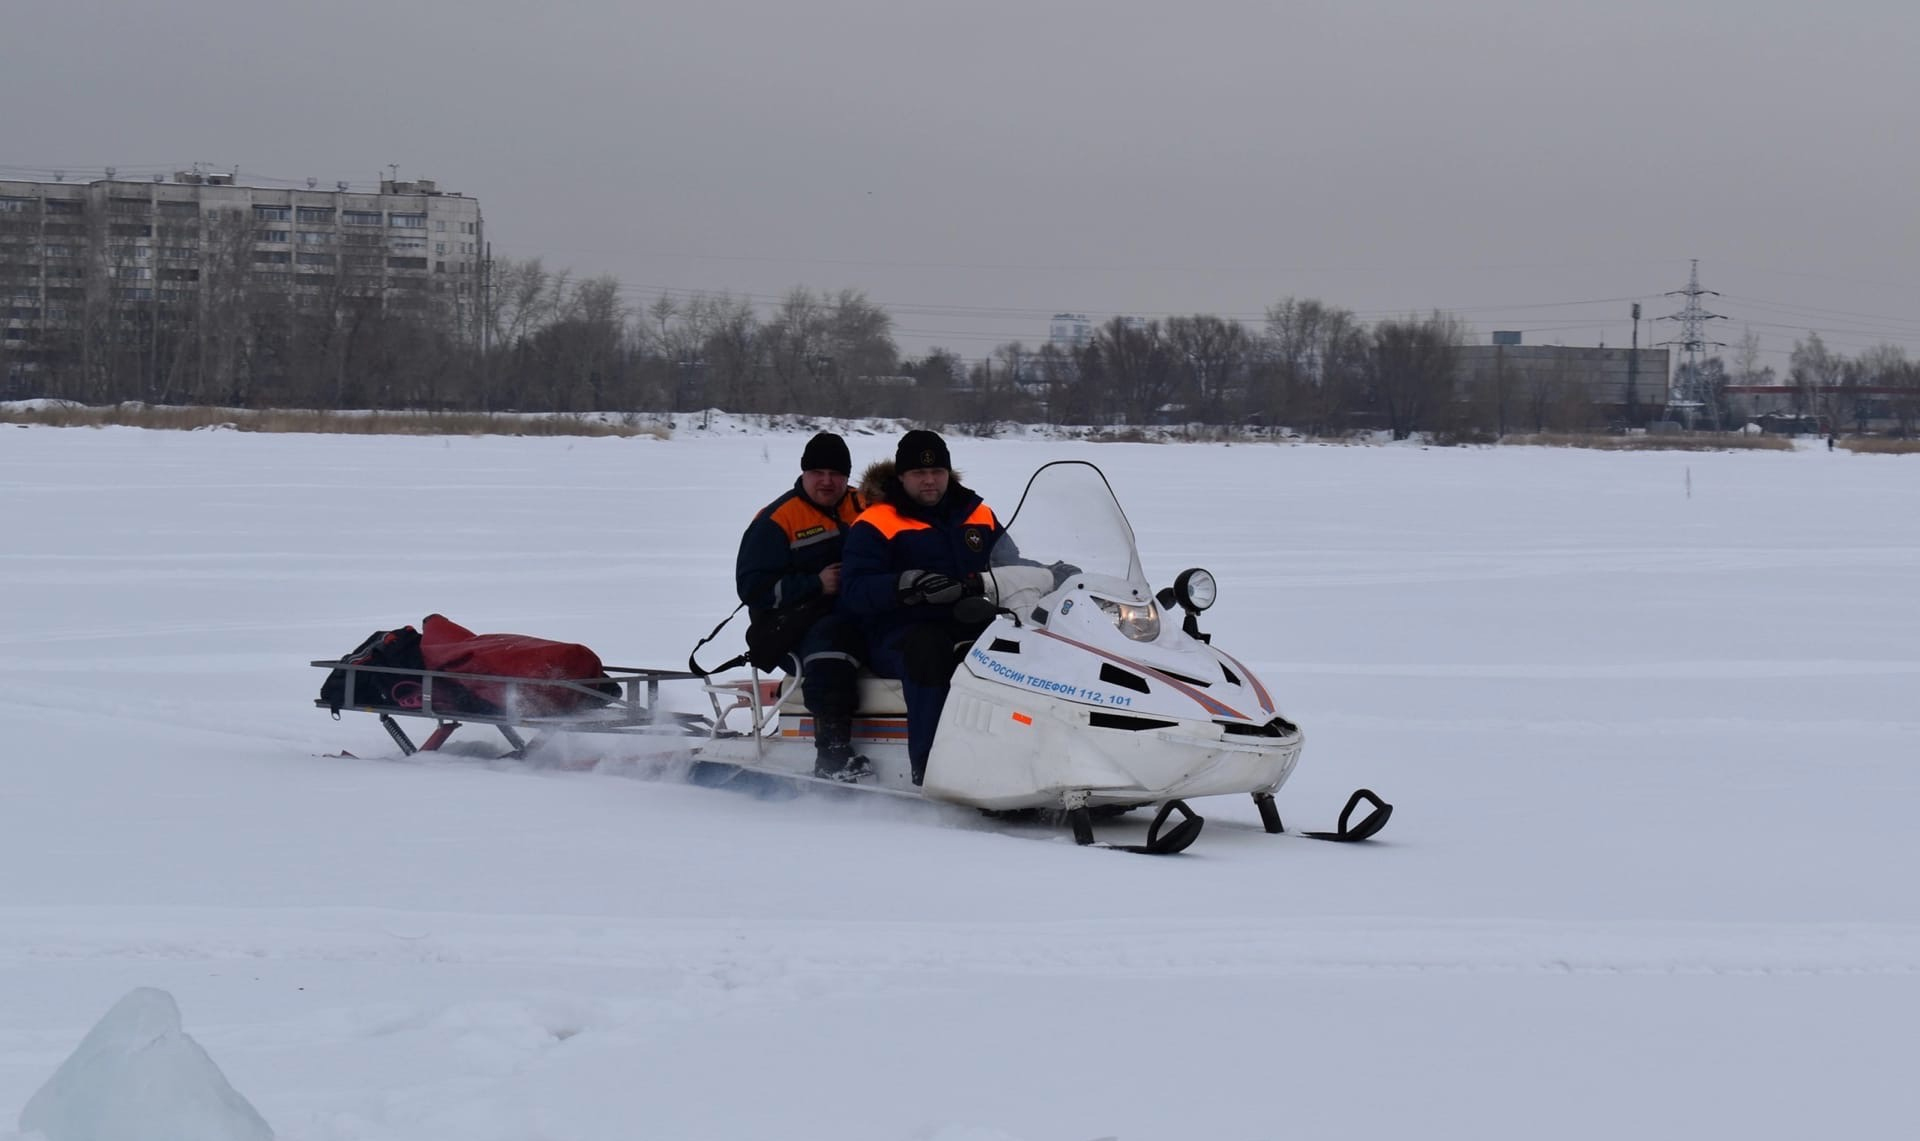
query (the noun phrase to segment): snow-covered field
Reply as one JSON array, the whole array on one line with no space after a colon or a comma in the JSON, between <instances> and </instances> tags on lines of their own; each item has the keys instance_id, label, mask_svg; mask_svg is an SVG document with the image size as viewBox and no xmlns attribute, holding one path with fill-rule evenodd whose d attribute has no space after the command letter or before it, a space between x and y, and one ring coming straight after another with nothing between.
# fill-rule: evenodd
<instances>
[{"instance_id":1,"label":"snow-covered field","mask_svg":"<svg viewBox=\"0 0 1920 1141\"><path fill-rule=\"evenodd\" d=\"M172 993L192 1034L284 1140L577 1141L643 1138L1026 1141L1363 1137L1527 1138L1904 1136L1920 1111L1912 1070L1920 1002L1920 603L1920 464L1840 453L1612 454L1559 450L1053 444L952 439L957 464L1004 514L1041 461L1068 455L1100 463L1129 511L1155 582L1202 564L1223 584L1207 628L1275 688L1309 742L1280 806L1291 827L1327 827L1351 787L1371 785L1398 806L1380 841L1351 847L1262 834L1245 799L1198 802L1210 825L1189 856L1160 860L1078 848L1047 831L998 832L958 809L815 794L780 802L642 776L604 739L527 764L491 761L498 740L465 730L440 758L403 760L372 718L316 711L317 659L436 610L472 627L588 642L612 664L672 667L731 605L731 558L745 519L791 481L803 437L637 440L354 438L3 427L0 438L0 1134L109 1006L141 985ZM891 452L892 437L854 439L856 465Z\"/></svg>"}]
</instances>

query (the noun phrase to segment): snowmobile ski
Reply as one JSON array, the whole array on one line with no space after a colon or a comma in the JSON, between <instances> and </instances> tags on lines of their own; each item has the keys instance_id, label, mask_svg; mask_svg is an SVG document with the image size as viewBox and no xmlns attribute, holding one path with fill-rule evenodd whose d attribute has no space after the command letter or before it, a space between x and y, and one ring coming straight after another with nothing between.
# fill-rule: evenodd
<instances>
[{"instance_id":1,"label":"snowmobile ski","mask_svg":"<svg viewBox=\"0 0 1920 1141\"><path fill-rule=\"evenodd\" d=\"M1372 790L1361 788L1352 794L1338 817L1337 830L1332 832L1318 831L1306 831L1299 834L1309 838L1339 842L1357 842L1369 839L1378 833L1391 817L1393 806L1383 801ZM1349 825L1354 809L1365 800L1374 807L1357 825Z\"/></svg>"}]
</instances>

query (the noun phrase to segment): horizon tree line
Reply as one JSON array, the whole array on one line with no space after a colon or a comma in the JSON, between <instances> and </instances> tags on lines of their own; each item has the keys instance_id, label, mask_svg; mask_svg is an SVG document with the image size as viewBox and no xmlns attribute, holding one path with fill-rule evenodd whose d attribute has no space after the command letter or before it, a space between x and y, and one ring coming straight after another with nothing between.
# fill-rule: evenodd
<instances>
[{"instance_id":1,"label":"horizon tree line","mask_svg":"<svg viewBox=\"0 0 1920 1141\"><path fill-rule=\"evenodd\" d=\"M734 412L888 416L982 427L1001 421L1131 425L1158 423L1288 427L1317 436L1372 429L1470 439L1506 430L1584 430L1606 426L1608 413L1583 395L1587 378L1542 370L1516 375L1500 394L1459 381L1460 352L1471 334L1462 321L1441 311L1368 322L1324 300L1288 297L1269 306L1257 327L1211 314L1106 321L1082 345L1003 343L972 365L942 347L915 358L900 353L889 313L858 290L792 289L764 316L748 299L723 292L629 304L617 279L548 269L540 258L497 260L477 306L425 288L398 294L355 266L350 249L328 273L264 273L252 261L248 220L211 221L196 266L132 265L108 218L83 235L101 272L46 286L51 317L30 337L0 337L0 379L9 398L43 396L96 404L121 402L502 412L685 412L711 407ZM1881 344L1852 358L1832 351L1816 332L1795 343L1784 383L1758 361L1758 338L1749 332L1729 365L1718 356L1699 364L1718 424L1740 415L1728 387L1789 384L1795 408L1836 427L1891 415L1909 435L1920 418L1920 367L1898 346ZM145 292L117 287L129 280L154 282ZM8 291L8 264L0 257L0 290Z\"/></svg>"}]
</instances>

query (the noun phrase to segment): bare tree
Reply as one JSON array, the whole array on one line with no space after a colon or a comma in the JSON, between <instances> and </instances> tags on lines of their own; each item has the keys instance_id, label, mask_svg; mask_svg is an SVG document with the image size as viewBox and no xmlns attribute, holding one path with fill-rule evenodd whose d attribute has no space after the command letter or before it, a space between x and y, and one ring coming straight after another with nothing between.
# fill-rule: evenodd
<instances>
[{"instance_id":1,"label":"bare tree","mask_svg":"<svg viewBox=\"0 0 1920 1141\"><path fill-rule=\"evenodd\" d=\"M1341 431L1361 395L1369 365L1370 343L1366 330L1348 310L1328 306L1318 300L1289 298L1268 308L1265 335L1259 347L1261 360L1249 396L1249 408L1271 424L1291 423L1314 435Z\"/></svg>"},{"instance_id":2,"label":"bare tree","mask_svg":"<svg viewBox=\"0 0 1920 1141\"><path fill-rule=\"evenodd\" d=\"M842 289L828 306L827 351L835 363L831 376L839 385L829 393L829 411L835 415L850 415L858 410L860 401L870 394L874 385L895 374L898 364L898 350L892 338L892 318L884 309L870 301L861 290Z\"/></svg>"},{"instance_id":3,"label":"bare tree","mask_svg":"<svg viewBox=\"0 0 1920 1141\"><path fill-rule=\"evenodd\" d=\"M1179 379L1172 353L1157 322L1115 317L1098 328L1090 342L1078 354L1081 383L1094 393L1094 405L1099 412L1118 415L1127 423L1150 423L1174 394Z\"/></svg>"},{"instance_id":4,"label":"bare tree","mask_svg":"<svg viewBox=\"0 0 1920 1141\"><path fill-rule=\"evenodd\" d=\"M1887 377L1884 383L1897 390L1889 399L1890 412L1899 422L1899 434L1904 438L1913 438L1916 428L1916 423L1920 421L1920 362L1910 361L1902 362L1897 373Z\"/></svg>"},{"instance_id":5,"label":"bare tree","mask_svg":"<svg viewBox=\"0 0 1920 1141\"><path fill-rule=\"evenodd\" d=\"M1211 315L1169 317L1165 325L1165 339L1176 363L1185 367L1197 418L1216 424L1225 418L1226 395L1230 387L1240 381L1253 341L1242 324Z\"/></svg>"},{"instance_id":6,"label":"bare tree","mask_svg":"<svg viewBox=\"0 0 1920 1141\"><path fill-rule=\"evenodd\" d=\"M1818 415L1823 421L1823 431L1837 431L1848 396L1841 388L1848 375L1848 362L1844 355L1830 351L1818 333L1810 331L1804 340L1796 342L1789 358L1789 374L1795 390L1796 411Z\"/></svg>"},{"instance_id":7,"label":"bare tree","mask_svg":"<svg viewBox=\"0 0 1920 1141\"><path fill-rule=\"evenodd\" d=\"M690 344L697 346L697 356L678 359L701 361L710 402L732 411L751 411L765 408L764 382L766 373L760 342L761 327L750 301L723 293L715 295L698 295L686 304L683 317Z\"/></svg>"},{"instance_id":8,"label":"bare tree","mask_svg":"<svg viewBox=\"0 0 1920 1141\"><path fill-rule=\"evenodd\" d=\"M1883 343L1864 350L1856 360L1861 387L1879 390L1871 394L1862 392L1856 412L1859 430L1865 432L1870 409L1875 405L1883 405L1887 413L1901 420L1903 432L1907 430L1912 413L1900 410L1905 398L1905 381L1911 367L1904 348L1890 343Z\"/></svg>"},{"instance_id":9,"label":"bare tree","mask_svg":"<svg viewBox=\"0 0 1920 1141\"><path fill-rule=\"evenodd\" d=\"M1372 395L1379 406L1395 439L1401 439L1431 426L1445 407L1451 403L1458 364L1458 347L1464 340L1464 330L1457 320L1436 311L1426 318L1381 321L1372 329L1371 378Z\"/></svg>"},{"instance_id":10,"label":"bare tree","mask_svg":"<svg viewBox=\"0 0 1920 1141\"><path fill-rule=\"evenodd\" d=\"M787 409L812 408L830 415L848 415L855 409L858 396L871 387L872 378L891 376L897 367L898 352L891 338L891 317L857 290L844 290L833 296L820 295L802 286L790 291L765 327L763 339L768 363Z\"/></svg>"},{"instance_id":11,"label":"bare tree","mask_svg":"<svg viewBox=\"0 0 1920 1141\"><path fill-rule=\"evenodd\" d=\"M763 342L773 379L778 388L782 411L790 411L803 406L810 399L812 387L825 357L822 306L816 294L804 287L797 287L789 291L763 329Z\"/></svg>"}]
</instances>

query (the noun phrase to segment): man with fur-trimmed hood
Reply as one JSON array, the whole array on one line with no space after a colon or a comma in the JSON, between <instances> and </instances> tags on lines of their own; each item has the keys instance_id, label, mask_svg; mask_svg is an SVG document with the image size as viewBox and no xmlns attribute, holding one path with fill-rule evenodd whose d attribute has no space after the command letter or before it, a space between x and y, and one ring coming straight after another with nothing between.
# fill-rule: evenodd
<instances>
[{"instance_id":1,"label":"man with fur-trimmed hood","mask_svg":"<svg viewBox=\"0 0 1920 1141\"><path fill-rule=\"evenodd\" d=\"M983 627L956 620L952 605L967 594L979 594L993 544L1001 537L1000 524L978 494L964 486L952 469L947 444L934 432L913 429L900 438L892 464L881 461L863 473L863 488L873 505L862 512L848 532L843 557L842 611L860 617L869 645L868 665L875 674L901 679L908 715L908 744L914 785L922 784L937 724L957 661Z\"/></svg>"}]
</instances>

